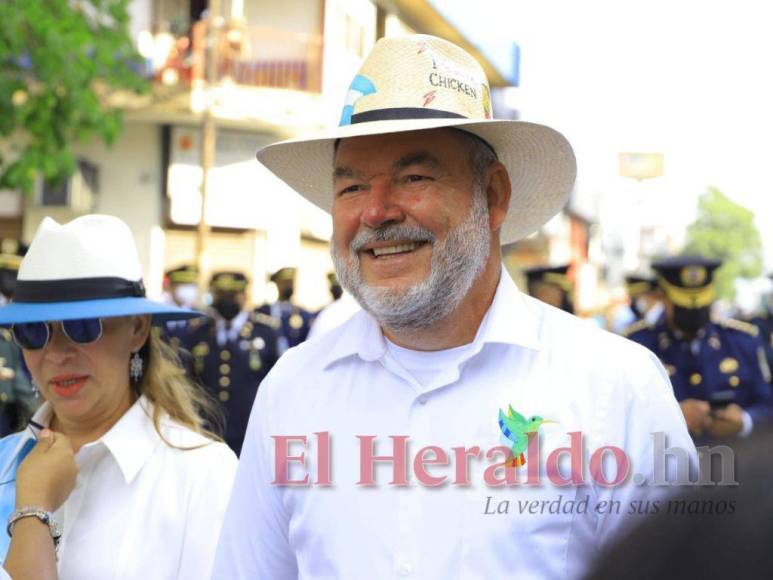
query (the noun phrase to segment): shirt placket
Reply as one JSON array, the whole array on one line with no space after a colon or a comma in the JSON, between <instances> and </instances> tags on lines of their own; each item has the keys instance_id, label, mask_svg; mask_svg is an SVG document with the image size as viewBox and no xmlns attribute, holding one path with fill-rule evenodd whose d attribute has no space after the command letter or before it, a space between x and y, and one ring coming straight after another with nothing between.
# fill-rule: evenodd
<instances>
[{"instance_id":1,"label":"shirt placket","mask_svg":"<svg viewBox=\"0 0 773 580\"><path fill-rule=\"evenodd\" d=\"M70 527L71 522L77 521L85 500L88 487L97 463L94 456L95 449L83 449L76 455L76 459L79 465L79 472L76 480L76 484L68 499L56 513L55 518L62 524L63 533L58 550L58 557L60 561L64 558L67 548L68 540L72 531Z\"/></svg>"},{"instance_id":2,"label":"shirt placket","mask_svg":"<svg viewBox=\"0 0 773 580\"><path fill-rule=\"evenodd\" d=\"M422 552L423 524L426 520L424 495L428 491L416 480L413 468L413 458L418 450L425 446L432 444L431 414L431 392L426 392L423 388L411 375L389 356L385 356L382 360L385 369L409 384L414 392L408 411L409 419L407 433L398 433L394 435L406 435L410 437L409 441L407 462L409 486L397 490L397 535L393 565L395 576L399 578L422 577L420 556Z\"/></svg>"}]
</instances>

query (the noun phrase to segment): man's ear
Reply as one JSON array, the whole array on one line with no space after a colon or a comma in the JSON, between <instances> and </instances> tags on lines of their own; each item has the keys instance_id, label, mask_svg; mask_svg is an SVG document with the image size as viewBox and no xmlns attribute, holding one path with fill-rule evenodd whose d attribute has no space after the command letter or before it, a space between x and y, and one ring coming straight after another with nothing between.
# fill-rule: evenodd
<instances>
[{"instance_id":1,"label":"man's ear","mask_svg":"<svg viewBox=\"0 0 773 580\"><path fill-rule=\"evenodd\" d=\"M485 189L487 197L489 214L490 228L493 231L498 231L505 220L509 207L511 195L511 184L507 170L501 162L495 161L487 168L484 178Z\"/></svg>"},{"instance_id":2,"label":"man's ear","mask_svg":"<svg viewBox=\"0 0 773 580\"><path fill-rule=\"evenodd\" d=\"M149 336L151 325L151 315L139 315L131 317L131 333L130 344L132 352L138 351L147 341Z\"/></svg>"}]
</instances>

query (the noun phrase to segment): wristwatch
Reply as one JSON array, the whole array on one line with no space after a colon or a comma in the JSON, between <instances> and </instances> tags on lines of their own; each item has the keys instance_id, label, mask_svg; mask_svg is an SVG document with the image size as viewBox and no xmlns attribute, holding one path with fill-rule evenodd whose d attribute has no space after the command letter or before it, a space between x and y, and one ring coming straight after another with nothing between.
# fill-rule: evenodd
<instances>
[{"instance_id":1,"label":"wristwatch","mask_svg":"<svg viewBox=\"0 0 773 580\"><path fill-rule=\"evenodd\" d=\"M48 526L52 538L56 548L62 535L62 528L60 524L53 519L52 513L41 508L32 506L23 506L13 512L9 517L7 527L7 535L12 538L14 527L17 521L26 517L35 517Z\"/></svg>"}]
</instances>

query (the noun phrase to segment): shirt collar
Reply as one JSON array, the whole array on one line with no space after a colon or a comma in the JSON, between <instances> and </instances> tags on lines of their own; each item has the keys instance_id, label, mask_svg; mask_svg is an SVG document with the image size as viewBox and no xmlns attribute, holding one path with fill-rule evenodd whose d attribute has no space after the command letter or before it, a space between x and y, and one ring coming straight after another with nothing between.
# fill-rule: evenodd
<instances>
[{"instance_id":1,"label":"shirt collar","mask_svg":"<svg viewBox=\"0 0 773 580\"><path fill-rule=\"evenodd\" d=\"M533 299L527 299L521 292L503 266L499 283L492 304L482 322L476 342L480 336L483 343L500 343L523 347L533 350L541 350L542 346L541 334L542 316L540 304Z\"/></svg>"},{"instance_id":2,"label":"shirt collar","mask_svg":"<svg viewBox=\"0 0 773 580\"><path fill-rule=\"evenodd\" d=\"M527 301L503 266L500 278L492 303L482 321L474 340L477 346L472 351L477 352L487 343L502 343L537 350L541 349L540 329L541 325L541 316L534 304ZM325 368L342 359L355 355L366 361L378 360L386 354L387 346L379 324L370 314L363 310L353 315L347 323L346 331L337 333L337 341L329 350L324 364Z\"/></svg>"},{"instance_id":3,"label":"shirt collar","mask_svg":"<svg viewBox=\"0 0 773 580\"><path fill-rule=\"evenodd\" d=\"M121 470L127 484L131 483L159 442L159 438L152 420L153 406L143 395L130 408L109 431L96 441L87 444L84 448L100 444L104 445L110 452ZM49 426L53 413L50 403L46 402L34 413L33 420L41 425Z\"/></svg>"}]
</instances>

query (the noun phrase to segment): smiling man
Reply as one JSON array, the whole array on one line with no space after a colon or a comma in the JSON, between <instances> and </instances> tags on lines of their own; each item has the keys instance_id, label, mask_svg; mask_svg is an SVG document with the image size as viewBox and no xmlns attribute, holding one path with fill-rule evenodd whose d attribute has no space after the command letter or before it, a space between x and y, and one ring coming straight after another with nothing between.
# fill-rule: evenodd
<instances>
[{"instance_id":1,"label":"smiling man","mask_svg":"<svg viewBox=\"0 0 773 580\"><path fill-rule=\"evenodd\" d=\"M338 328L285 353L262 384L253 409L218 553L215 578L318 579L413 577L425 579L472 578L573 578L581 576L645 489L626 482L634 472L637 484L663 480L657 453L665 440L686 470L695 453L663 368L649 351L521 294L502 266L502 246L533 233L564 206L574 181L576 161L565 137L541 124L491 120L487 81L479 65L462 49L435 37L416 35L382 40L373 49L352 85L368 85L369 91L347 101L340 126L317 136L271 145L257 157L278 176L333 217L332 253L339 279L364 309ZM543 452L527 451L514 462L511 449L523 450L529 432ZM456 79L454 83L432 83L439 77Z\"/></svg>"},{"instance_id":2,"label":"smiling man","mask_svg":"<svg viewBox=\"0 0 773 580\"><path fill-rule=\"evenodd\" d=\"M501 256L497 242L492 253L492 228L498 230L505 216L510 195L510 186L506 171L485 142L472 135L453 128L352 138L341 143L336 152L334 179L335 200L333 206L334 232L332 255L341 282L382 325L386 337L395 343L419 350L437 350L470 342L483 314L489 305L499 277ZM488 191L484 190L484 179L489 182Z\"/></svg>"}]
</instances>

